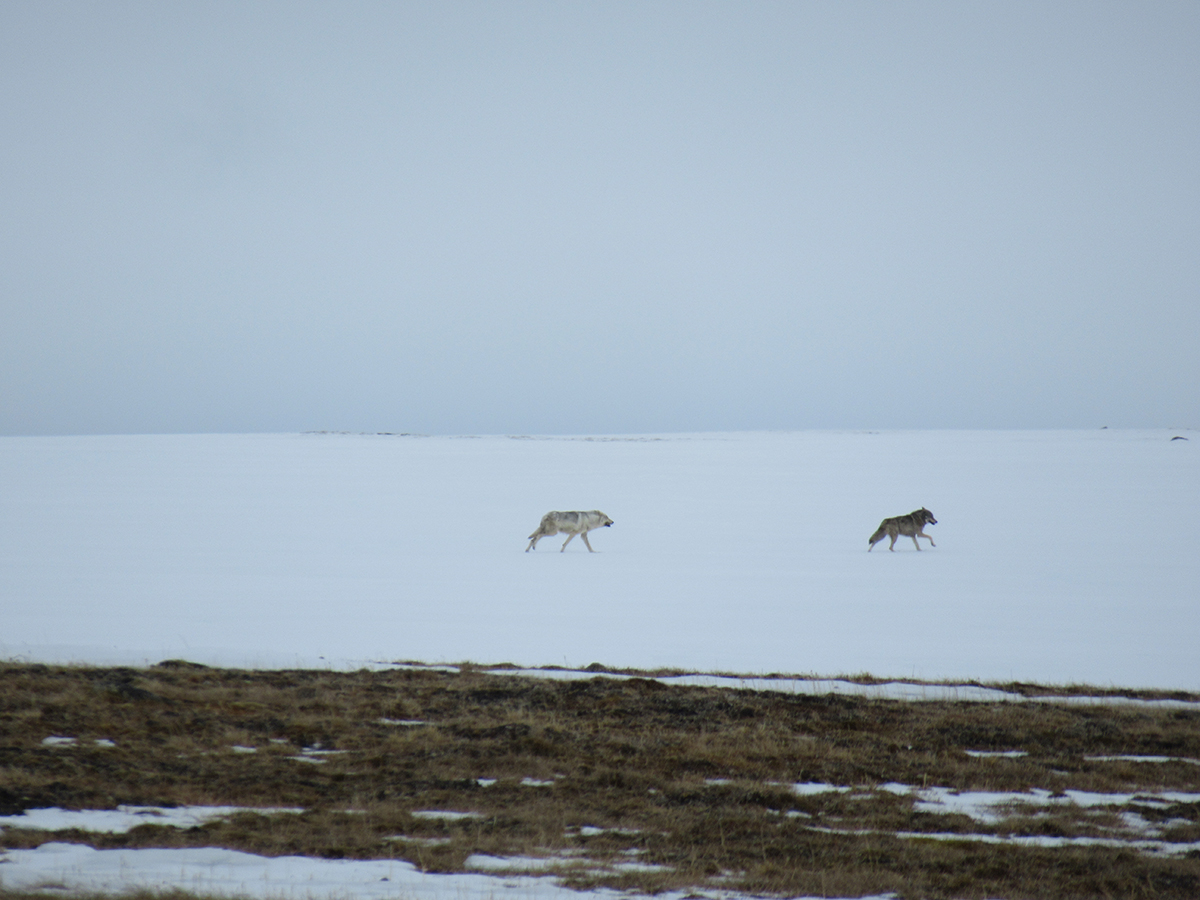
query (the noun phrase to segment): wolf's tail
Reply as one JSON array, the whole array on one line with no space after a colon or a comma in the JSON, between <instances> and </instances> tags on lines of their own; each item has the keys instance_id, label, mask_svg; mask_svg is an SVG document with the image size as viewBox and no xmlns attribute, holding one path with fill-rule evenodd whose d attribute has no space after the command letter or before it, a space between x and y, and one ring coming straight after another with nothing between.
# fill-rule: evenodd
<instances>
[{"instance_id":1,"label":"wolf's tail","mask_svg":"<svg viewBox=\"0 0 1200 900\"><path fill-rule=\"evenodd\" d=\"M869 544L873 544L881 540L887 533L887 528L882 524L873 535L868 540Z\"/></svg>"}]
</instances>

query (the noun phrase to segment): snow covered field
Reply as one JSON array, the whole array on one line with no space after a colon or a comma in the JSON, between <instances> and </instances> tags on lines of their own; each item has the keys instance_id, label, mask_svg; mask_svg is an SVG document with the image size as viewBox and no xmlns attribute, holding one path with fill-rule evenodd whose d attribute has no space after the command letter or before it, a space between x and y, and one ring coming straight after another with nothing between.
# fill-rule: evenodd
<instances>
[{"instance_id":1,"label":"snow covered field","mask_svg":"<svg viewBox=\"0 0 1200 900\"><path fill-rule=\"evenodd\" d=\"M887 678L1010 680L1200 690L1200 554L1195 518L1200 510L1200 436L1194 432L1097 430L1050 432L741 433L600 438L446 437L322 434L0 438L0 659L147 665L169 657L232 666L341 668L394 660L689 669L746 673L872 674ZM525 554L526 537L548 509L596 509L616 523L592 535L593 555L577 540L560 555L558 537ZM867 538L882 519L923 506L936 513L935 548L917 552L907 538L867 554Z\"/></svg>"}]
</instances>

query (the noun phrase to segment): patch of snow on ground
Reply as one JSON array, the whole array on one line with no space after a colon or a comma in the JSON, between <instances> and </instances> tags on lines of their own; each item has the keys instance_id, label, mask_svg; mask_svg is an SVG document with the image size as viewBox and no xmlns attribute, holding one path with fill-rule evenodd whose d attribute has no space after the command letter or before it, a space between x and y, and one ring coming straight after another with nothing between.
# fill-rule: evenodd
<instances>
[{"instance_id":1,"label":"patch of snow on ground","mask_svg":"<svg viewBox=\"0 0 1200 900\"><path fill-rule=\"evenodd\" d=\"M82 845L53 842L31 850L11 850L0 854L0 890L22 891L52 890L56 893L124 893L134 890L167 891L177 889L220 897L252 898L256 900L383 900L493 900L500 897L524 900L618 900L626 895L610 889L584 892L567 889L548 877L423 873L407 862L392 860L333 860L298 857L267 858L224 849L175 849L97 850ZM725 892L688 892L659 893L660 900L682 900L686 897L716 897L735 900L742 895ZM885 900L883 896L860 900Z\"/></svg>"},{"instance_id":2,"label":"patch of snow on ground","mask_svg":"<svg viewBox=\"0 0 1200 900\"><path fill-rule=\"evenodd\" d=\"M903 682L863 683L837 679L797 678L774 677L770 678L698 674L666 676L638 676L592 670L573 670L556 667L533 669L503 668L483 670L494 675L507 675L554 680L574 681L598 678L627 679L640 678L668 685L710 687L735 690L769 691L808 696L838 695L880 700L898 700L910 702L961 702L984 703L1013 702L1059 703L1066 705L1117 705L1164 709L1183 709L1200 710L1200 701L1165 699L1147 699L1119 696L1051 695L1032 697L977 685L907 683Z\"/></svg>"},{"instance_id":3,"label":"patch of snow on ground","mask_svg":"<svg viewBox=\"0 0 1200 900\"><path fill-rule=\"evenodd\" d=\"M905 785L889 784L881 786L882 790L903 795L913 795L915 799L914 808L919 811L940 814L962 814L984 824L995 824L1014 815L1059 806L1073 806L1083 808L1098 808L1126 806L1132 804L1154 808L1165 809L1174 804L1200 803L1200 793L1174 792L1140 792L1135 794L1099 793L1075 790L1067 790L1058 795L1043 789L1033 788L1026 792L957 791L943 787L917 788Z\"/></svg>"},{"instance_id":4,"label":"patch of snow on ground","mask_svg":"<svg viewBox=\"0 0 1200 900\"><path fill-rule=\"evenodd\" d=\"M815 794L831 792L846 792L850 790L849 787L833 785L822 783L805 782L807 783L796 783L791 786L791 790L795 793L802 796L807 796Z\"/></svg>"},{"instance_id":5,"label":"patch of snow on ground","mask_svg":"<svg viewBox=\"0 0 1200 900\"><path fill-rule=\"evenodd\" d=\"M986 758L1009 759L1021 758L1028 755L1026 751L1021 751L1017 750L1011 751L981 751L965 750L966 755L975 758Z\"/></svg>"},{"instance_id":6,"label":"patch of snow on ground","mask_svg":"<svg viewBox=\"0 0 1200 900\"><path fill-rule=\"evenodd\" d=\"M1149 840L1123 840L1118 838L1049 836L1043 835L1006 835L943 833L899 832L894 835L901 839L958 841L1049 848L1078 847L1104 847L1131 850L1154 855L1171 856L1182 855L1200 850L1200 842L1177 843Z\"/></svg>"},{"instance_id":7,"label":"patch of snow on ground","mask_svg":"<svg viewBox=\"0 0 1200 900\"><path fill-rule=\"evenodd\" d=\"M304 809L292 808L248 808L227 806L155 807L121 805L114 810L92 810L72 811L55 808L29 809L18 815L0 816L0 831L5 827L50 831L75 830L103 833L125 833L137 827L148 824L169 827L185 828L196 827L217 819L227 818L239 813L254 813L263 815L288 814L300 814Z\"/></svg>"},{"instance_id":8,"label":"patch of snow on ground","mask_svg":"<svg viewBox=\"0 0 1200 900\"><path fill-rule=\"evenodd\" d=\"M492 872L519 872L545 870L553 870L578 861L555 857L498 857L485 854L473 854L466 859L464 865L467 869Z\"/></svg>"}]
</instances>

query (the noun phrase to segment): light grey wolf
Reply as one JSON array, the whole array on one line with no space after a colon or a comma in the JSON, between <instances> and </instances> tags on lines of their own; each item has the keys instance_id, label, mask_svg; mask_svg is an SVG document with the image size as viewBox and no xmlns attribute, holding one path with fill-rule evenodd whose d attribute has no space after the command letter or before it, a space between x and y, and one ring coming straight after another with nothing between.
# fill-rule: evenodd
<instances>
[{"instance_id":1,"label":"light grey wolf","mask_svg":"<svg viewBox=\"0 0 1200 900\"><path fill-rule=\"evenodd\" d=\"M923 537L930 540L931 546L936 546L931 537L924 533L923 529L926 524L937 524L937 521L928 509L922 508L907 515L884 519L877 531L869 539L869 551L886 536L890 537L891 542L888 549L893 551L897 538L901 535L911 537L919 552L921 550L917 537Z\"/></svg>"},{"instance_id":2,"label":"light grey wolf","mask_svg":"<svg viewBox=\"0 0 1200 900\"><path fill-rule=\"evenodd\" d=\"M598 510L584 511L551 511L544 515L536 531L529 536L530 543L525 552L535 548L540 538L560 533L569 534L560 551L565 551L565 548L576 535L581 535L590 553L594 551L589 542L587 532L602 527L610 527L614 521Z\"/></svg>"}]
</instances>

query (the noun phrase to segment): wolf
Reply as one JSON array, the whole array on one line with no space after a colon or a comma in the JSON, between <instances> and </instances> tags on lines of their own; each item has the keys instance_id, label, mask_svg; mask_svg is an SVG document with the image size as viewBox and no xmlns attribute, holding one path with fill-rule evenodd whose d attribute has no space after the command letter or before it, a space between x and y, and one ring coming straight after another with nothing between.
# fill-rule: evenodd
<instances>
[{"instance_id":1,"label":"wolf","mask_svg":"<svg viewBox=\"0 0 1200 900\"><path fill-rule=\"evenodd\" d=\"M530 542L525 552L535 548L540 538L560 533L569 534L560 551L565 551L565 548L577 534L581 536L589 552L595 552L589 542L587 532L602 527L609 527L614 524L612 518L597 510L583 512L579 511L552 511L544 514L536 531L529 536Z\"/></svg>"},{"instance_id":2,"label":"wolf","mask_svg":"<svg viewBox=\"0 0 1200 900\"><path fill-rule=\"evenodd\" d=\"M937 521L928 509L922 508L907 515L885 519L874 534L869 539L868 553L880 541L887 535L892 540L888 549L893 551L897 538L901 535L911 537L919 552L921 550L917 537L923 537L930 540L931 546L936 546L931 537L924 533L923 529L926 524L937 524Z\"/></svg>"}]
</instances>

